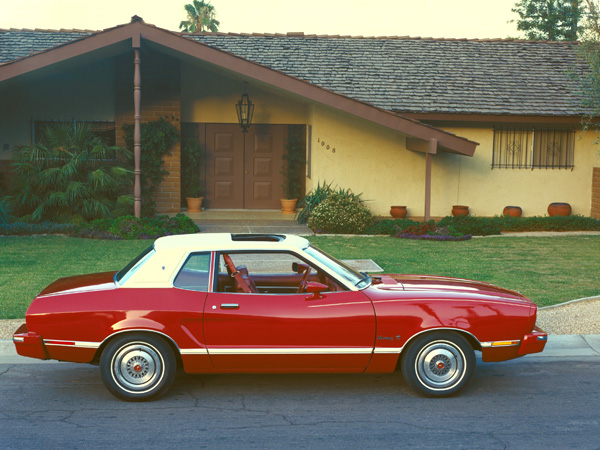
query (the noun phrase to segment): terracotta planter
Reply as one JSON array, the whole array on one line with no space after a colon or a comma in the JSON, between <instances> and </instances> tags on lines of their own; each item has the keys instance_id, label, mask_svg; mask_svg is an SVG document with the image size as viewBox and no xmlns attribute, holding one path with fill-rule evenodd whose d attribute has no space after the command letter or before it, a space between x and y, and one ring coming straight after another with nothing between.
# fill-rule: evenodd
<instances>
[{"instance_id":1,"label":"terracotta planter","mask_svg":"<svg viewBox=\"0 0 600 450\"><path fill-rule=\"evenodd\" d=\"M567 203L551 203L548 207L548 214L551 216L569 216L571 213L571 205Z\"/></svg>"},{"instance_id":2,"label":"terracotta planter","mask_svg":"<svg viewBox=\"0 0 600 450\"><path fill-rule=\"evenodd\" d=\"M391 206L390 213L391 216L395 218L404 218L407 214L407 210L406 206Z\"/></svg>"},{"instance_id":3,"label":"terracotta planter","mask_svg":"<svg viewBox=\"0 0 600 450\"><path fill-rule=\"evenodd\" d=\"M521 217L522 213L522 209L520 207L516 206L506 206L503 210L503 216Z\"/></svg>"},{"instance_id":4,"label":"terracotta planter","mask_svg":"<svg viewBox=\"0 0 600 450\"><path fill-rule=\"evenodd\" d=\"M187 206L188 208L188 212L201 212L201 208L203 199L203 197L194 198L186 197Z\"/></svg>"},{"instance_id":5,"label":"terracotta planter","mask_svg":"<svg viewBox=\"0 0 600 450\"><path fill-rule=\"evenodd\" d=\"M469 208L468 206L460 205L453 205L452 210L452 215L455 217L460 216L464 216L469 215Z\"/></svg>"},{"instance_id":6,"label":"terracotta planter","mask_svg":"<svg viewBox=\"0 0 600 450\"><path fill-rule=\"evenodd\" d=\"M295 214L296 210L296 204L298 200L299 199L280 199L282 212L286 214Z\"/></svg>"}]
</instances>

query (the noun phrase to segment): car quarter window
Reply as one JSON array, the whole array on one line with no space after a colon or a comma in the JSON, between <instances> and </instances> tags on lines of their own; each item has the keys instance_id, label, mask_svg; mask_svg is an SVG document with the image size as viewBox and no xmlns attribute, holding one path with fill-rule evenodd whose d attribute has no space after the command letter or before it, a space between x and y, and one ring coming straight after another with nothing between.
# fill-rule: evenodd
<instances>
[{"instance_id":1,"label":"car quarter window","mask_svg":"<svg viewBox=\"0 0 600 450\"><path fill-rule=\"evenodd\" d=\"M189 256L174 280L174 286L179 288L204 292L208 292L209 280L210 258L210 253L194 253Z\"/></svg>"},{"instance_id":2,"label":"car quarter window","mask_svg":"<svg viewBox=\"0 0 600 450\"><path fill-rule=\"evenodd\" d=\"M245 252L220 254L218 272L217 291L223 292L282 294L292 294L299 293L300 285L306 273L306 267L310 267L307 281L319 282L328 286L328 291L344 290L334 280L330 280L325 273L312 266L295 254L282 252ZM242 280L249 288L239 286ZM239 276L234 276L235 272L239 272ZM227 259L231 261L229 266Z\"/></svg>"}]
</instances>

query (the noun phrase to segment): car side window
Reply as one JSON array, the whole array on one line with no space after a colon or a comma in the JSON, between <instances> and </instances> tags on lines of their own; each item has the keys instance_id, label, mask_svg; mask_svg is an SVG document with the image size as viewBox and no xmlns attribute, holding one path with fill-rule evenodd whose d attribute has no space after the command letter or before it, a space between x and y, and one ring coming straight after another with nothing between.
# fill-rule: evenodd
<instances>
[{"instance_id":1,"label":"car side window","mask_svg":"<svg viewBox=\"0 0 600 450\"><path fill-rule=\"evenodd\" d=\"M315 267L311 267L308 275L305 270L310 266L295 254L280 252L245 252L243 253L233 253L221 254L219 261L219 270L217 280L217 292L279 294L297 294L301 289L301 283L311 281L327 284L330 291L340 290L337 284L329 281L325 274L321 273ZM231 276L237 272L238 276Z\"/></svg>"},{"instance_id":2,"label":"car side window","mask_svg":"<svg viewBox=\"0 0 600 450\"><path fill-rule=\"evenodd\" d=\"M208 292L209 280L210 258L210 253L194 253L189 256L174 280L174 286L183 289L205 292Z\"/></svg>"}]
</instances>

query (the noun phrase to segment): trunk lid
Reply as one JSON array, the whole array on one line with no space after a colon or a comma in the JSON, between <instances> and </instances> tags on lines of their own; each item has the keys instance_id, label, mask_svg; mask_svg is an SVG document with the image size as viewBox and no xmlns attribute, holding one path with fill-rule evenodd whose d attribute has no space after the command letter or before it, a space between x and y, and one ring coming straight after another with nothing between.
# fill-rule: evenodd
<instances>
[{"instance_id":1,"label":"trunk lid","mask_svg":"<svg viewBox=\"0 0 600 450\"><path fill-rule=\"evenodd\" d=\"M113 271L107 272L67 277L61 278L55 281L45 288L37 297L52 295L71 293L75 293L99 290L114 289L116 286L114 282L114 276L116 272Z\"/></svg>"}]
</instances>

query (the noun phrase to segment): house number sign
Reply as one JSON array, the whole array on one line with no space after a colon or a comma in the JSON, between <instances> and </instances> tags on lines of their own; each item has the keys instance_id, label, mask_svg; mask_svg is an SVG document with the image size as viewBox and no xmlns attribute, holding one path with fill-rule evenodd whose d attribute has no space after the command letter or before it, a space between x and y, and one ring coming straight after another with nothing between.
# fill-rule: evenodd
<instances>
[{"instance_id":1,"label":"house number sign","mask_svg":"<svg viewBox=\"0 0 600 450\"><path fill-rule=\"evenodd\" d=\"M335 147L332 147L324 141L319 138L318 137L318 141L321 145L323 147L328 151L331 151L332 153L336 153L336 151Z\"/></svg>"}]
</instances>

